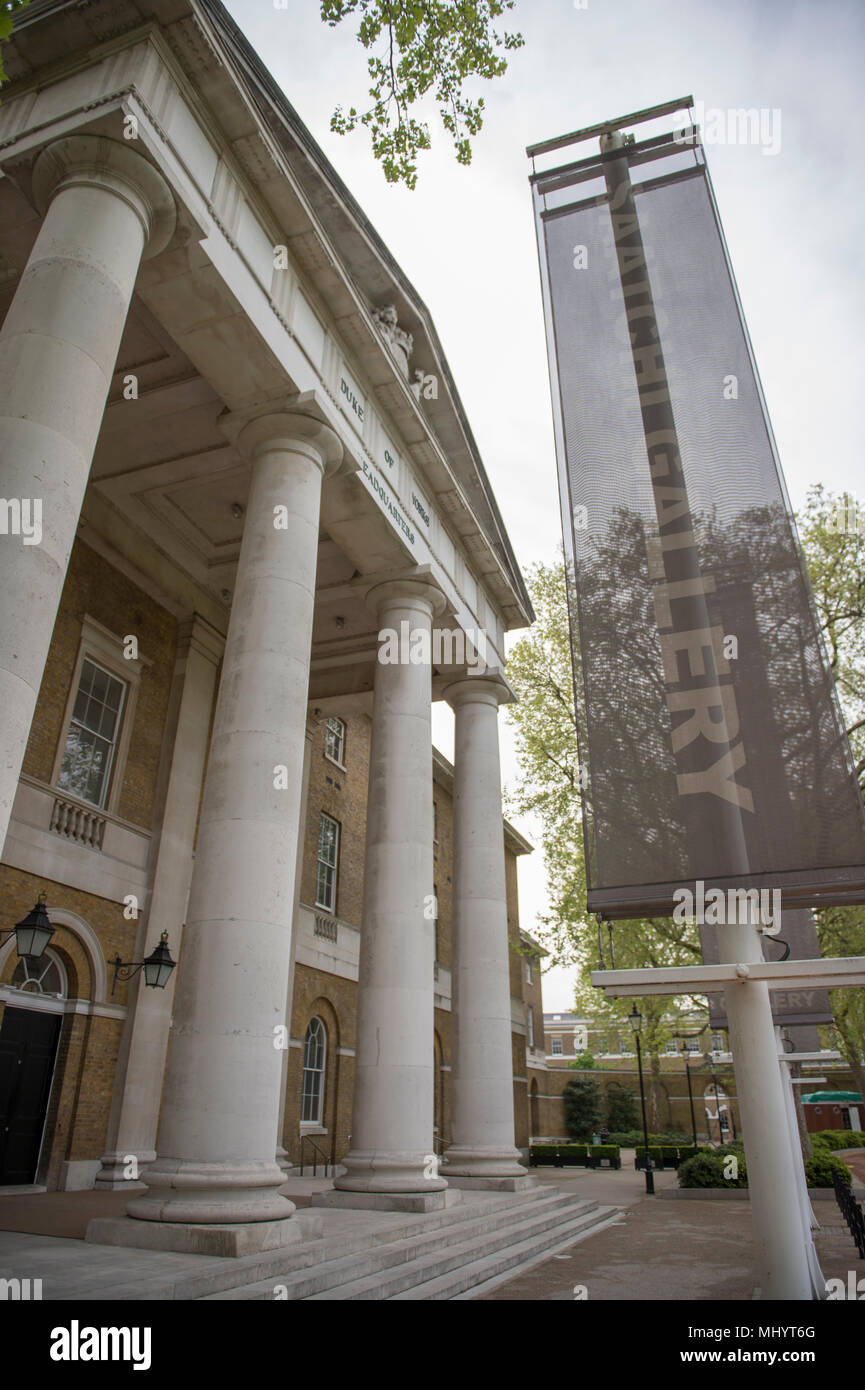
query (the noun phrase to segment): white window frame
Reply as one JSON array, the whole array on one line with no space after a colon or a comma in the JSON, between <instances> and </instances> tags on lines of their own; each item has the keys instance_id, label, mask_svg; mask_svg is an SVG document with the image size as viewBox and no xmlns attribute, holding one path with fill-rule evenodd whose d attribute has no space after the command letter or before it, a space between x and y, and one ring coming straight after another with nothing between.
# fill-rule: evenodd
<instances>
[{"instance_id":1,"label":"white window frame","mask_svg":"<svg viewBox=\"0 0 865 1390\"><path fill-rule=\"evenodd\" d=\"M527 1040L529 1047L534 1048L534 1012L532 1006L527 1006Z\"/></svg>"},{"instance_id":2,"label":"white window frame","mask_svg":"<svg viewBox=\"0 0 865 1390\"><path fill-rule=\"evenodd\" d=\"M324 1110L324 1102L327 1056L327 1029L322 1019L317 1015L310 1018L304 1038L302 1064L300 1125L301 1129L312 1129L321 1130ZM318 1075L320 1079L317 1100L317 1113L315 1118L303 1119L306 1091L305 1079L308 1073ZM321 1034L321 1066L315 1068L307 1066L307 1050L310 1039L310 1030L314 1024L318 1024Z\"/></svg>"},{"instance_id":3,"label":"white window frame","mask_svg":"<svg viewBox=\"0 0 865 1390\"><path fill-rule=\"evenodd\" d=\"M526 984L533 984L532 973L532 964L530 959L526 959Z\"/></svg>"},{"instance_id":4,"label":"white window frame","mask_svg":"<svg viewBox=\"0 0 865 1390\"><path fill-rule=\"evenodd\" d=\"M61 794L88 806L97 806L94 802L86 801L75 793L61 789L58 785L85 659L102 668L125 686L111 765L108 772L101 803L96 808L115 816L122 790L142 672L152 662L140 655L135 659L125 659L123 638L113 633L90 617L85 615L76 659L57 745L50 784Z\"/></svg>"},{"instance_id":5,"label":"white window frame","mask_svg":"<svg viewBox=\"0 0 865 1390\"><path fill-rule=\"evenodd\" d=\"M345 757L345 752L347 729L346 722L336 715L328 716L325 722L324 747L324 756L342 771L346 772ZM341 732L339 743L340 757L335 757L328 749L328 744L331 731L330 726L332 722L340 724Z\"/></svg>"},{"instance_id":6,"label":"white window frame","mask_svg":"<svg viewBox=\"0 0 865 1390\"><path fill-rule=\"evenodd\" d=\"M551 1056L563 1056L564 1054L563 1041L560 1035L551 1037Z\"/></svg>"},{"instance_id":7,"label":"white window frame","mask_svg":"<svg viewBox=\"0 0 865 1390\"><path fill-rule=\"evenodd\" d=\"M317 847L315 905L325 911L335 915L337 906L339 862L341 843L341 823L324 811L320 811L319 820L319 842ZM336 827L334 862L331 866L320 857L321 830L322 823L325 819L329 821ZM332 902L322 901L319 895L320 887L320 878L319 869L322 864L333 870L332 887Z\"/></svg>"},{"instance_id":8,"label":"white window frame","mask_svg":"<svg viewBox=\"0 0 865 1390\"><path fill-rule=\"evenodd\" d=\"M31 958L19 958L12 973L9 988L31 1000L33 997L64 1000L68 998L68 976L62 960L56 953L46 948L40 958L34 962ZM25 988L26 984L34 980L38 983L52 965L57 971L61 986L60 993L45 993L41 987L32 991ZM12 980L23 960L24 972L29 977L24 986L12 984Z\"/></svg>"}]
</instances>

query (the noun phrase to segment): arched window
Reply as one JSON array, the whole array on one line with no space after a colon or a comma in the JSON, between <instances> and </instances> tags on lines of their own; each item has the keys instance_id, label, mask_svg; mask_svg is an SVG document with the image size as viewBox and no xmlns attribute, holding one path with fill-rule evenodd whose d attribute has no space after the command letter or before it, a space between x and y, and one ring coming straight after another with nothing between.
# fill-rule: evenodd
<instances>
[{"instance_id":1,"label":"arched window","mask_svg":"<svg viewBox=\"0 0 865 1390\"><path fill-rule=\"evenodd\" d=\"M318 1124L322 1122L324 1087L324 1075L326 1048L326 1031L320 1018L315 1017L310 1021L305 1035L302 1086L301 1123Z\"/></svg>"},{"instance_id":2,"label":"arched window","mask_svg":"<svg viewBox=\"0 0 865 1390\"><path fill-rule=\"evenodd\" d=\"M65 972L57 957L46 949L40 958L34 959L27 957L20 958L11 980L12 987L31 994L42 994L65 998L67 991Z\"/></svg>"}]
</instances>

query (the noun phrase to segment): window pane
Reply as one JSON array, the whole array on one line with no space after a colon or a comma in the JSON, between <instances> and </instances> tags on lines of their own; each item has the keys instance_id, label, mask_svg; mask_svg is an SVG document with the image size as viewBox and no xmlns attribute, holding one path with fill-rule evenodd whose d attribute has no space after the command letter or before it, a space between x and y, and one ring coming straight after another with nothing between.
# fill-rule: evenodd
<instances>
[{"instance_id":1,"label":"window pane","mask_svg":"<svg viewBox=\"0 0 865 1390\"><path fill-rule=\"evenodd\" d=\"M322 1108L324 1062L325 1056L325 1031L320 1019L314 1017L309 1024L305 1037L302 1088L301 1120L305 1122L320 1123Z\"/></svg>"},{"instance_id":2,"label":"window pane","mask_svg":"<svg viewBox=\"0 0 865 1390\"><path fill-rule=\"evenodd\" d=\"M345 733L345 726L340 719L332 717L327 720L325 743L325 750L328 756L341 763L343 759L343 749Z\"/></svg>"},{"instance_id":3,"label":"window pane","mask_svg":"<svg viewBox=\"0 0 865 1390\"><path fill-rule=\"evenodd\" d=\"M94 698L103 702L108 686L108 675L100 668L94 667L91 692Z\"/></svg>"},{"instance_id":4,"label":"window pane","mask_svg":"<svg viewBox=\"0 0 865 1390\"><path fill-rule=\"evenodd\" d=\"M80 691L86 695L90 694L95 673L95 668L91 662L85 660L82 666L81 678L79 687Z\"/></svg>"},{"instance_id":5,"label":"window pane","mask_svg":"<svg viewBox=\"0 0 865 1390\"><path fill-rule=\"evenodd\" d=\"M123 683L86 659L82 665L82 670L58 780L58 788L97 805L102 804L107 788L125 687Z\"/></svg>"}]
</instances>

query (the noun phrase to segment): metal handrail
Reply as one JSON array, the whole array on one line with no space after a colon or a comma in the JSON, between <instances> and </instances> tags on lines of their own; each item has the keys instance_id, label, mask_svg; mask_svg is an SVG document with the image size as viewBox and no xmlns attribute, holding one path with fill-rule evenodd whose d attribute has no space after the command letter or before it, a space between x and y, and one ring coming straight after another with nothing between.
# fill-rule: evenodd
<instances>
[{"instance_id":1,"label":"metal handrail","mask_svg":"<svg viewBox=\"0 0 865 1390\"><path fill-rule=\"evenodd\" d=\"M327 1161L327 1155L314 1141L310 1135L301 1135L300 1146L300 1176L304 1177L304 1147L306 1143L310 1144L316 1154L322 1158L326 1177ZM317 1178L317 1162L313 1162L313 1176Z\"/></svg>"},{"instance_id":2,"label":"metal handrail","mask_svg":"<svg viewBox=\"0 0 865 1390\"><path fill-rule=\"evenodd\" d=\"M836 1199L858 1251L860 1258L865 1259L865 1216L862 1208L858 1201L853 1197L852 1190L844 1182L837 1171L833 1171L833 1183Z\"/></svg>"}]
</instances>

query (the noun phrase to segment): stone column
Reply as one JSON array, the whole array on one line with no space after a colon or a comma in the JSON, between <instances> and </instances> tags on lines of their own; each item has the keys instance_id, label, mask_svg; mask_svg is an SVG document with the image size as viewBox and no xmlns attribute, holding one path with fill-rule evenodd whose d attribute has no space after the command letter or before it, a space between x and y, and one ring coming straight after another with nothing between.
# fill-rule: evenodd
<instances>
[{"instance_id":1,"label":"stone column","mask_svg":"<svg viewBox=\"0 0 865 1390\"><path fill-rule=\"evenodd\" d=\"M175 227L175 207L169 187L156 168L134 149L103 137L74 135L51 144L37 158L33 173L34 197L46 216L0 333L0 495L22 505L22 519L29 517L31 536L8 534L0 539L0 592L4 596L0 635L0 844L5 835L107 396L140 261L164 249Z\"/></svg>"},{"instance_id":2,"label":"stone column","mask_svg":"<svg viewBox=\"0 0 865 1390\"><path fill-rule=\"evenodd\" d=\"M509 956L498 721L499 702L514 698L504 680L469 677L449 687L444 693L455 712L454 842L452 1004L452 1136L443 1173L456 1186L517 1188L530 1182L515 1145Z\"/></svg>"},{"instance_id":3,"label":"stone column","mask_svg":"<svg viewBox=\"0 0 865 1390\"><path fill-rule=\"evenodd\" d=\"M178 647L177 677L182 683L171 761L147 918L147 930L136 959L143 959L157 944L164 929L168 932L173 959L179 960L192 870L196 825L205 770L217 671L223 648L223 638L197 615L181 626ZM136 977L137 991L129 1035L125 1076L118 1071L119 1102L109 1127L110 1143L95 1186L122 1187L141 1177L141 1169L156 1158L156 1138L177 973L176 969L164 990L145 988L141 973Z\"/></svg>"},{"instance_id":4,"label":"stone column","mask_svg":"<svg viewBox=\"0 0 865 1390\"><path fill-rule=\"evenodd\" d=\"M444 609L444 597L429 581L401 580L378 585L368 596L377 609L379 629L413 634L416 644L401 643L400 660L390 661L387 643L382 647L375 675L365 859L364 895L357 1004L357 1045L351 1150L343 1161L347 1172L336 1179L331 1201L366 1193L376 1205L427 1207L444 1204L446 1183L436 1175L433 1145L434 1077L434 989L433 841L430 632L433 614Z\"/></svg>"},{"instance_id":5,"label":"stone column","mask_svg":"<svg viewBox=\"0 0 865 1390\"><path fill-rule=\"evenodd\" d=\"M129 1201L128 1215L150 1221L220 1225L279 1222L282 1230L259 1232L263 1243L291 1238L283 1226L294 1205L276 1191L285 1178L276 1161L282 1055L277 1033L285 1018L302 786L307 702L322 476L342 459L342 446L333 431L309 417L275 412L246 423L236 443L251 460L251 483L204 791L165 1085L156 1163L144 1173L149 1191Z\"/></svg>"}]
</instances>

